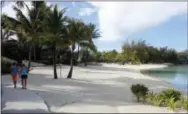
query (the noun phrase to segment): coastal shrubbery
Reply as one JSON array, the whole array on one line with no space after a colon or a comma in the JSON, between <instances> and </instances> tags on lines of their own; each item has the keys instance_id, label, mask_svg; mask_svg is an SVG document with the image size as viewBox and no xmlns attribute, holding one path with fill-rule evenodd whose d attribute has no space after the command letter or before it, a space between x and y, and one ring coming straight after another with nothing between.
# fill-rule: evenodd
<instances>
[{"instance_id":1,"label":"coastal shrubbery","mask_svg":"<svg viewBox=\"0 0 188 114\"><path fill-rule=\"evenodd\" d=\"M158 93L153 93L153 91L150 92L148 89L148 88L141 84L135 84L137 85L132 85L131 88L132 93L136 96L138 103L140 100L140 98L143 98L144 102L148 103L149 104L161 107L162 106L172 110L175 111L177 108L187 110L188 112L188 98L184 98L181 94L181 92L173 89L166 89Z\"/></svg>"},{"instance_id":2,"label":"coastal shrubbery","mask_svg":"<svg viewBox=\"0 0 188 114\"><path fill-rule=\"evenodd\" d=\"M10 65L11 64L6 61L2 60L1 61L1 73L3 74L10 73L10 66L9 68Z\"/></svg>"},{"instance_id":3,"label":"coastal shrubbery","mask_svg":"<svg viewBox=\"0 0 188 114\"><path fill-rule=\"evenodd\" d=\"M181 97L180 102L181 100L181 106L183 109L188 111L188 98Z\"/></svg>"},{"instance_id":4,"label":"coastal shrubbery","mask_svg":"<svg viewBox=\"0 0 188 114\"><path fill-rule=\"evenodd\" d=\"M13 62L15 62L15 61L8 58L2 57L1 60L1 73L3 74L10 73L10 67Z\"/></svg>"},{"instance_id":5,"label":"coastal shrubbery","mask_svg":"<svg viewBox=\"0 0 188 114\"><path fill-rule=\"evenodd\" d=\"M136 96L137 100L138 103L140 100L140 98L143 98L144 102L145 101L147 93L148 93L148 88L141 84L135 84L137 85L132 85L131 88L132 93Z\"/></svg>"},{"instance_id":6,"label":"coastal shrubbery","mask_svg":"<svg viewBox=\"0 0 188 114\"><path fill-rule=\"evenodd\" d=\"M180 100L181 96L181 92L173 89L166 89L162 91L161 94L163 94L165 98L174 98L174 101L176 101Z\"/></svg>"}]
</instances>

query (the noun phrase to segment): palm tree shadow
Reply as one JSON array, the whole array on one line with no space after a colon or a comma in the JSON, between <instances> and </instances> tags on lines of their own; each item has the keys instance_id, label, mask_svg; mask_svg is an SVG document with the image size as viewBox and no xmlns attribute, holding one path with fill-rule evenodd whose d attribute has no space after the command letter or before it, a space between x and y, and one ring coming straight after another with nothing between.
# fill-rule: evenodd
<instances>
[{"instance_id":1,"label":"palm tree shadow","mask_svg":"<svg viewBox=\"0 0 188 114\"><path fill-rule=\"evenodd\" d=\"M135 97L131 94L130 88L131 84L141 83L145 84L149 86L153 86L155 90L156 89L161 85L158 85L158 81L152 80L151 84L151 80L145 79L138 79L140 80L125 77L112 79L104 80L101 82L89 81L78 79L80 80L74 79L68 79L62 78L64 79L53 80L49 78L48 77L47 79L45 75L37 74L33 74L33 78L40 75L42 78L34 81L36 82L31 82L29 85L31 90L36 92L47 102L49 106L54 106L58 107L63 106L74 103L87 103L95 105L108 105L112 106L125 105L123 106L130 105L137 105ZM106 81L107 83L108 81L115 82L114 84L107 84L103 83Z\"/></svg>"}]
</instances>

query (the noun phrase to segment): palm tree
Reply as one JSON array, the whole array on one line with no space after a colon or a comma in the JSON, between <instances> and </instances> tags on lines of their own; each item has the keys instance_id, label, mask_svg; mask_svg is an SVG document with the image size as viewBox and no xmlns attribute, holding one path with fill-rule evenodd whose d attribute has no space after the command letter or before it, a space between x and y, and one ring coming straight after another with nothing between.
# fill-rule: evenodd
<instances>
[{"instance_id":1,"label":"palm tree","mask_svg":"<svg viewBox=\"0 0 188 114\"><path fill-rule=\"evenodd\" d=\"M46 1L33 1L31 2L33 7L31 10L31 15L36 18L38 15L38 19L40 19L40 21L44 21L45 17L47 17L49 10L50 12L50 7L47 7L46 3L44 2ZM36 46L39 46L39 39L40 38L36 38L36 41L37 39L38 41L37 41L33 44L33 51L34 61L36 61ZM42 31L43 27L44 26L40 26L39 29L39 31ZM36 13L39 12L41 13Z\"/></svg>"},{"instance_id":2,"label":"palm tree","mask_svg":"<svg viewBox=\"0 0 188 114\"><path fill-rule=\"evenodd\" d=\"M12 29L18 33L22 32L23 33L27 34L27 41L31 42L30 43L29 55L28 70L30 67L32 53L32 49L34 44L37 40L36 39L39 35L40 37L39 30L41 24L41 20L38 17L38 16L40 13L40 11L36 12L35 11L35 16L33 15L32 10L33 9L29 9L29 8L26 4L25 6L27 10L29 15L27 16L25 16L20 8L16 6L13 6L13 8L16 13L16 19L14 19L10 17L7 16L7 20L10 22L12 22L10 23L17 26L13 28Z\"/></svg>"},{"instance_id":3,"label":"palm tree","mask_svg":"<svg viewBox=\"0 0 188 114\"><path fill-rule=\"evenodd\" d=\"M9 29L11 27L10 23L8 23L4 17L6 16L2 15L2 19L1 24L2 28L1 29L1 41L3 42L9 39L9 37L15 34L15 32Z\"/></svg>"},{"instance_id":4,"label":"palm tree","mask_svg":"<svg viewBox=\"0 0 188 114\"><path fill-rule=\"evenodd\" d=\"M73 56L75 48L77 42L81 40L83 37L84 39L84 30L85 24L80 20L76 20L78 19L70 18L72 19L68 19L69 25L66 27L68 28L67 32L67 36L69 39L71 43L70 49L71 49L70 65L71 65L67 78L72 78L73 64Z\"/></svg>"},{"instance_id":5,"label":"palm tree","mask_svg":"<svg viewBox=\"0 0 188 114\"><path fill-rule=\"evenodd\" d=\"M89 23L89 24L85 26L85 36L84 41L82 40L77 42L78 48L77 59L78 61L79 55L80 47L83 48L81 47L87 48L88 46L89 50L94 51L96 51L93 41L93 39L96 39L100 37L100 34L98 29L96 29L96 25L95 25L91 23Z\"/></svg>"},{"instance_id":6,"label":"palm tree","mask_svg":"<svg viewBox=\"0 0 188 114\"><path fill-rule=\"evenodd\" d=\"M50 13L48 15L44 24L45 24L45 30L43 39L42 39L45 44L46 45L51 46L51 48L53 52L53 58L54 74L54 79L55 79L59 78L57 76L56 65L56 63L57 59L56 61L57 53L56 55L57 47L68 47L69 41L64 38L65 36L65 31L66 31L65 27L66 17L64 15L65 11L66 13L66 8L65 8L60 11L58 11L58 8L56 4L52 11L50 11Z\"/></svg>"},{"instance_id":7,"label":"palm tree","mask_svg":"<svg viewBox=\"0 0 188 114\"><path fill-rule=\"evenodd\" d=\"M87 66L87 62L88 56L89 51L96 53L97 51L96 46L94 44L93 40L99 38L100 36L99 30L95 28L97 27L93 24L91 23L89 23L85 28L85 34L84 38L85 36L84 40L81 41L80 44L81 47L85 48L84 50L85 54L83 55L85 55L84 59L85 57L84 62L85 66Z\"/></svg>"}]
</instances>

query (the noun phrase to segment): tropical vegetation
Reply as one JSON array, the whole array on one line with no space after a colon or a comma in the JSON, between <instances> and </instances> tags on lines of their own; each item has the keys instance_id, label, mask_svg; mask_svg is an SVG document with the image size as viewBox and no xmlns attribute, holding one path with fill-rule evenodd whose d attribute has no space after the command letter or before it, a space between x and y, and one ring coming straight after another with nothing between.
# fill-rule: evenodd
<instances>
[{"instance_id":1,"label":"tropical vegetation","mask_svg":"<svg viewBox=\"0 0 188 114\"><path fill-rule=\"evenodd\" d=\"M148 44L143 40L138 40L140 41L132 41L131 43L127 42L126 41L122 47L122 51L120 52L115 51L117 50L98 52L97 55L97 62L116 63L122 64L129 63L133 64L150 63L169 63L178 64L187 63L188 65L188 50L186 50L182 52L177 52L176 50L165 47L158 48L156 47L151 46Z\"/></svg>"},{"instance_id":2,"label":"tropical vegetation","mask_svg":"<svg viewBox=\"0 0 188 114\"><path fill-rule=\"evenodd\" d=\"M160 106L166 107L171 110L176 111L176 109L183 109L187 111L188 111L188 98L183 97L180 91L179 91L172 89L168 89L162 90L162 91L158 93L154 93L153 91L149 91L149 89L145 86L142 84L134 84L136 85L132 85L130 89L137 99L137 102L139 102L141 97L142 99L143 97L143 102L147 103L151 105L156 105L154 106L162 107Z\"/></svg>"},{"instance_id":3,"label":"tropical vegetation","mask_svg":"<svg viewBox=\"0 0 188 114\"><path fill-rule=\"evenodd\" d=\"M57 74L56 65L58 61L62 63L69 61L71 66L67 78L72 78L73 66L75 63L76 55L79 55L79 52L75 53L75 48L77 45L83 50L86 52L89 50L92 51L96 51L96 47L94 44L93 39L98 38L100 35L95 25L91 23L87 24L80 20L72 18L65 16L66 10L68 8L64 8L60 12L57 5L53 6L47 6L46 2L42 1L31 1L32 5L31 9L24 1L17 1L13 8L16 14L16 18L13 18L4 14L2 16L2 24L1 22L2 27L1 31L3 32L2 37L2 56L4 56L17 61L20 64L24 58L28 60L28 67L29 69L32 61L37 61L44 62L48 61L48 64L52 63L54 68L54 79L58 78ZM26 8L28 14L24 15L22 8ZM12 35L17 35L18 39L16 40L11 38ZM45 57L42 55L44 53ZM71 58L67 60L67 58Z\"/></svg>"}]
</instances>

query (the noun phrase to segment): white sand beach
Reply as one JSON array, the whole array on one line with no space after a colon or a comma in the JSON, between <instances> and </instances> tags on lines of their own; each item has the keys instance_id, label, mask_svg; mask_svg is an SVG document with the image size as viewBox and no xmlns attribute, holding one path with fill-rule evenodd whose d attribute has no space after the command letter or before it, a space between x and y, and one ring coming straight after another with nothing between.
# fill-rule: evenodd
<instances>
[{"instance_id":1,"label":"white sand beach","mask_svg":"<svg viewBox=\"0 0 188 114\"><path fill-rule=\"evenodd\" d=\"M144 75L139 72L134 72L129 69L132 69L138 71L141 69L146 69L167 67L167 65L125 65L104 64L100 65L88 66L86 67L82 66L78 66L74 67L72 79L66 79L68 72L70 67L63 65L61 68L61 77L59 67L58 65L57 71L59 79L54 81L53 76L53 70L52 66L44 67L35 67L33 71L29 74L28 85L28 89L23 91L31 91L35 93L39 96L44 100L44 104L47 105L49 112L82 113L92 112L95 113L139 113L137 112L144 113L150 112L157 113L162 113L167 112L172 113L168 109L149 105L141 103L137 103L135 98L132 94L130 90L130 85L139 83L146 85L151 91L158 92L165 88L175 88L174 86L159 79L151 77ZM8 76L2 76L2 83L4 88L8 88L12 87L11 82L11 77L7 75ZM3 97L1 98L4 99L4 109L10 106L6 103L10 100ZM13 102L22 102L17 99ZM20 86L16 89L20 89ZM11 88L9 91L13 91ZM29 96L25 96L26 98Z\"/></svg>"}]
</instances>

